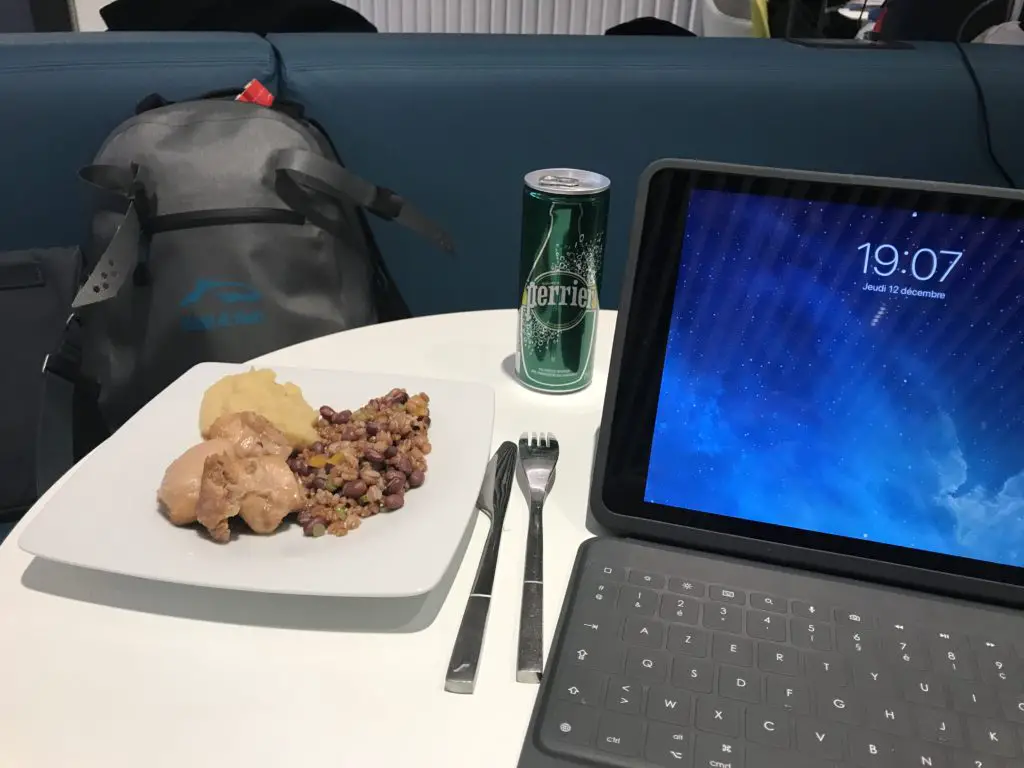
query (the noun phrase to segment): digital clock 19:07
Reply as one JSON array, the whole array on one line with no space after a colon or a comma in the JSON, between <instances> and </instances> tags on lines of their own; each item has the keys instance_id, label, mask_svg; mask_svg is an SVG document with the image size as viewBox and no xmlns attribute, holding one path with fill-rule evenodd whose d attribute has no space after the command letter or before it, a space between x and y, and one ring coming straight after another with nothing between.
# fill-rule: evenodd
<instances>
[{"instance_id":1,"label":"digital clock 19:07","mask_svg":"<svg viewBox=\"0 0 1024 768\"><path fill-rule=\"evenodd\" d=\"M896 246L885 243L877 245L870 243L864 243L856 249L864 253L863 272L868 275L870 267L874 274L883 277L891 276L898 271L902 274L908 274L918 281L928 281L938 277L938 283L945 282L963 256L963 251L945 250L936 250L926 247L920 248L913 252L904 250L902 254Z\"/></svg>"}]
</instances>

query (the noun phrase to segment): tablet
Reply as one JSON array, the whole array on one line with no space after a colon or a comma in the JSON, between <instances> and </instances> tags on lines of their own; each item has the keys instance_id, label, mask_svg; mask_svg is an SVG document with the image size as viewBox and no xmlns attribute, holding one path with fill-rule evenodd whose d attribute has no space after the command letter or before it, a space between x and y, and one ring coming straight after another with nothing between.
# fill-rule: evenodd
<instances>
[{"instance_id":1,"label":"tablet","mask_svg":"<svg viewBox=\"0 0 1024 768\"><path fill-rule=\"evenodd\" d=\"M972 579L1024 587L1024 196L1014 191L663 160L646 171L642 184L616 336L592 496L592 510L598 521L617 532L811 567L959 591Z\"/></svg>"}]
</instances>

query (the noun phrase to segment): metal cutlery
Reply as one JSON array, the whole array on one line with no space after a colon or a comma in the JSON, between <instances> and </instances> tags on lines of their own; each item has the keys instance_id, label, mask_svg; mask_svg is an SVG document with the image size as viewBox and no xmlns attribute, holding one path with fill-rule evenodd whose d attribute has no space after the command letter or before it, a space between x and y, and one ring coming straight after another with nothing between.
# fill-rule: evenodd
<instances>
[{"instance_id":1,"label":"metal cutlery","mask_svg":"<svg viewBox=\"0 0 1024 768\"><path fill-rule=\"evenodd\" d=\"M529 491L529 514L517 657L517 682L539 684L543 668L543 507L554 481L554 474L559 452L558 440L550 433L524 433L519 440L519 463L524 473Z\"/></svg>"},{"instance_id":2,"label":"metal cutlery","mask_svg":"<svg viewBox=\"0 0 1024 768\"><path fill-rule=\"evenodd\" d=\"M456 638L446 676L445 690L453 693L473 694L494 580L502 530L516 465L516 445L507 441L502 444L489 462L477 501L477 507L491 519L491 527L486 540L472 588Z\"/></svg>"}]
</instances>

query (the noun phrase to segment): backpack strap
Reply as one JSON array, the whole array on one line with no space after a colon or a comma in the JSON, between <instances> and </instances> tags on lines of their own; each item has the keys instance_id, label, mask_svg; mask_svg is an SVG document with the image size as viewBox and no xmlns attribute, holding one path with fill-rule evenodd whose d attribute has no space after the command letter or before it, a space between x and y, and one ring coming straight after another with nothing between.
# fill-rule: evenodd
<instances>
[{"instance_id":1,"label":"backpack strap","mask_svg":"<svg viewBox=\"0 0 1024 768\"><path fill-rule=\"evenodd\" d=\"M82 373L82 321L78 312L83 307L112 298L134 272L139 260L139 245L142 232L138 207L147 207L143 184L144 171L140 166L122 167L107 165L91 165L81 169L79 176L93 186L126 199L128 203L122 220L104 252L95 261L88 276L79 289L72 303L72 313L68 318L55 351L47 355L42 366L42 400L38 419L36 445L36 489L38 498L76 462L76 456L81 456L107 436L98 408L99 386Z\"/></svg>"},{"instance_id":2,"label":"backpack strap","mask_svg":"<svg viewBox=\"0 0 1024 768\"><path fill-rule=\"evenodd\" d=\"M275 189L282 201L316 225L330 232L337 232L347 225L329 206L318 205L317 197L325 197L357 204L382 219L394 221L429 240L446 253L454 253L454 244L450 235L392 190L372 184L338 164L305 150L289 149L277 151L271 161L275 177Z\"/></svg>"}]
</instances>

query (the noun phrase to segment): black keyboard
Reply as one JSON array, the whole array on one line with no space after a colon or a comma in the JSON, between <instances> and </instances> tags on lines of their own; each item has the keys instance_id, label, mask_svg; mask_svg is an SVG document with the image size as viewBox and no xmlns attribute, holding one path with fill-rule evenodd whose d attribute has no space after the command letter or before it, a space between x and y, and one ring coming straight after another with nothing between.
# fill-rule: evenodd
<instances>
[{"instance_id":1,"label":"black keyboard","mask_svg":"<svg viewBox=\"0 0 1024 768\"><path fill-rule=\"evenodd\" d=\"M532 734L542 753L605 765L686 768L1021 768L1024 758L1024 632L1001 637L973 630L951 613L950 626L822 602L797 593L746 588L688 577L683 556L672 573L631 568L598 558L583 563L577 589L568 595L554 655L549 661L544 691Z\"/></svg>"}]
</instances>

